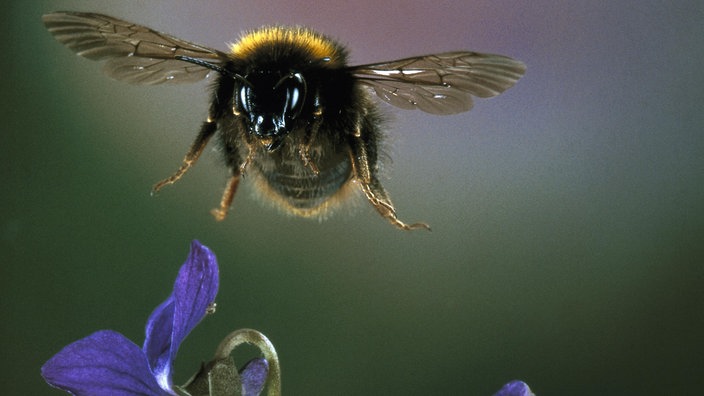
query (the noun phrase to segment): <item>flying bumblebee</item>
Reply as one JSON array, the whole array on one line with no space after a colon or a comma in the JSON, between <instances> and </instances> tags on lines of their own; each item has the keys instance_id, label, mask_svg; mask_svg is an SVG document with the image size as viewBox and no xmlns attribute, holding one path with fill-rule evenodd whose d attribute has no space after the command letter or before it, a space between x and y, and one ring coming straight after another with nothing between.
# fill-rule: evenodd
<instances>
[{"instance_id":1,"label":"flying bumblebee","mask_svg":"<svg viewBox=\"0 0 704 396\"><path fill-rule=\"evenodd\" d=\"M504 56L471 52L449 52L357 66L347 66L347 50L333 39L304 27L268 26L246 33L225 52L188 42L146 27L97 13L57 12L44 15L43 22L53 36L80 56L105 62L104 69L108 76L128 83L149 85L195 82L213 73L217 76L207 117L177 172L153 186L153 193L180 179L195 163L211 138L216 136L231 174L218 208L211 211L217 220L225 219L241 179L245 175L253 181L256 189L286 212L303 217L322 217L358 188L381 216L400 229L430 228L424 223L407 224L397 217L393 203L378 178L379 147L383 136L379 111L370 94L374 93L385 102L403 109L416 109L433 114L452 114L471 110L473 96L486 98L495 96L514 85L527 69L523 63Z\"/></svg>"}]
</instances>

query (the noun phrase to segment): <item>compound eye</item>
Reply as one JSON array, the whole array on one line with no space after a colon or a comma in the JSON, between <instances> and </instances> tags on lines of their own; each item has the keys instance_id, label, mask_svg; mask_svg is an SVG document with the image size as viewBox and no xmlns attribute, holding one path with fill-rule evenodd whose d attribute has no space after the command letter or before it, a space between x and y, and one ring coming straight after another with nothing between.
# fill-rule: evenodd
<instances>
[{"instance_id":1,"label":"compound eye","mask_svg":"<svg viewBox=\"0 0 704 396\"><path fill-rule=\"evenodd\" d=\"M294 116L299 114L301 105L302 107L301 95L300 91L298 87L291 87L287 92L287 106L294 114Z\"/></svg>"},{"instance_id":2,"label":"compound eye","mask_svg":"<svg viewBox=\"0 0 704 396\"><path fill-rule=\"evenodd\" d=\"M295 118L301 113L305 99L307 88L305 80L300 73L293 73L283 77L276 85L275 89L280 87L285 88L286 98L286 106L285 111L291 119Z\"/></svg>"},{"instance_id":3,"label":"compound eye","mask_svg":"<svg viewBox=\"0 0 704 396\"><path fill-rule=\"evenodd\" d=\"M243 85L239 90L239 102L241 107L244 112L249 113L251 112L250 98L251 96L250 87L247 85Z\"/></svg>"}]
</instances>

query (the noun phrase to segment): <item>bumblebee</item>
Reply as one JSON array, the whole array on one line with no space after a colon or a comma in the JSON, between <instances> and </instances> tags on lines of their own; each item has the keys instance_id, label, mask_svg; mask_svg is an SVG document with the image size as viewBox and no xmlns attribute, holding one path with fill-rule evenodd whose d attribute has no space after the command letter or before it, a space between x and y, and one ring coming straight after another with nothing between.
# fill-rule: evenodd
<instances>
[{"instance_id":1,"label":"bumblebee","mask_svg":"<svg viewBox=\"0 0 704 396\"><path fill-rule=\"evenodd\" d=\"M256 189L286 212L303 217L323 217L356 190L361 190L371 205L394 226L406 230L430 227L423 223L407 224L398 218L393 203L378 178L379 148L383 136L379 111L371 93L393 106L443 115L469 111L473 104L472 96L486 98L495 96L514 85L526 70L523 63L504 56L471 52L449 52L357 66L347 66L347 49L331 38L304 27L268 26L246 33L225 52L188 42L152 29L105 15L93 13L57 12L44 15L43 22L53 36L80 56L104 62L104 71L110 77L130 83L150 85L196 82L212 74L217 76L207 117L177 172L153 186L153 193L180 179L196 162L211 138L216 137L231 174L218 208L211 211L217 220L225 219L243 175L253 181Z\"/></svg>"}]
</instances>

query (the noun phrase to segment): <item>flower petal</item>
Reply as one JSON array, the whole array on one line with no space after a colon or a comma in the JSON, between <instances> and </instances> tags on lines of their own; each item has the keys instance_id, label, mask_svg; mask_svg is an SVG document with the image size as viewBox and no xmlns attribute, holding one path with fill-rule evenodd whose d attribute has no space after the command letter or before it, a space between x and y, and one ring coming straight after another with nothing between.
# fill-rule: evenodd
<instances>
[{"instance_id":1,"label":"flower petal","mask_svg":"<svg viewBox=\"0 0 704 396\"><path fill-rule=\"evenodd\" d=\"M219 275L216 257L208 248L202 245L197 241L193 241L190 254L186 262L180 271L174 287L174 294L175 304L172 347L172 354L175 354L181 342L202 319L206 315L209 305L213 303L217 294L219 282Z\"/></svg>"},{"instance_id":2,"label":"flower petal","mask_svg":"<svg viewBox=\"0 0 704 396\"><path fill-rule=\"evenodd\" d=\"M170 367L172 358L170 354L170 350L173 330L174 302L173 296L171 296L156 308L150 316L147 322L146 329L146 336L143 351L147 358L149 366L162 389L172 389L172 382L168 372L156 368Z\"/></svg>"},{"instance_id":3,"label":"flower petal","mask_svg":"<svg viewBox=\"0 0 704 396\"><path fill-rule=\"evenodd\" d=\"M153 312L148 321L146 329L147 334L143 348L155 377L165 390L171 388L171 373L174 360L181 342L200 321L206 314L207 308L214 300L217 293L219 281L217 262L214 254L206 247L194 240L188 257L180 269L173 290L172 295Z\"/></svg>"},{"instance_id":4,"label":"flower petal","mask_svg":"<svg viewBox=\"0 0 704 396\"><path fill-rule=\"evenodd\" d=\"M504 385L494 396L535 396L526 383L519 380L514 380Z\"/></svg>"},{"instance_id":5,"label":"flower petal","mask_svg":"<svg viewBox=\"0 0 704 396\"><path fill-rule=\"evenodd\" d=\"M110 330L102 330L75 342L65 347L42 366L41 372L46 382L55 387L69 392L76 395L168 395L169 393L161 389L152 375L145 356L140 348L121 334Z\"/></svg>"},{"instance_id":6,"label":"flower petal","mask_svg":"<svg viewBox=\"0 0 704 396\"><path fill-rule=\"evenodd\" d=\"M263 390L268 374L268 363L266 359L262 358L256 358L249 361L240 372L240 377L242 384L242 396L258 396Z\"/></svg>"}]
</instances>

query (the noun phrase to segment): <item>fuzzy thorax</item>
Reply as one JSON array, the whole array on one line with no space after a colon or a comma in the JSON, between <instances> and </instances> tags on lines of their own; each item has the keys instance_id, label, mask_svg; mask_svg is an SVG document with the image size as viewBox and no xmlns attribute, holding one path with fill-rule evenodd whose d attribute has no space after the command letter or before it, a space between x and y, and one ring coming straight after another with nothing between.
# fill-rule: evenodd
<instances>
[{"instance_id":1,"label":"fuzzy thorax","mask_svg":"<svg viewBox=\"0 0 704 396\"><path fill-rule=\"evenodd\" d=\"M230 50L232 55L237 58L246 59L251 56L256 52L266 47L297 47L309 54L312 59L328 59L326 63L330 66L342 66L345 61L345 55L344 50L341 46L331 39L319 33L305 27L299 26L292 27L276 26L268 26L246 33L238 42L230 44Z\"/></svg>"}]
</instances>

